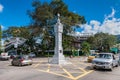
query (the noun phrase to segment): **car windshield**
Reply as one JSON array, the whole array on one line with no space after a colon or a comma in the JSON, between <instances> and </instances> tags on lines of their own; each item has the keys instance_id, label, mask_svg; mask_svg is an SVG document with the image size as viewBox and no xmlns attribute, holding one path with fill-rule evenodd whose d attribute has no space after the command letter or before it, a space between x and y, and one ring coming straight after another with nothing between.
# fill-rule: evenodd
<instances>
[{"instance_id":1,"label":"car windshield","mask_svg":"<svg viewBox=\"0 0 120 80\"><path fill-rule=\"evenodd\" d=\"M112 58L111 54L100 54L96 57L101 58L109 59Z\"/></svg>"},{"instance_id":2,"label":"car windshield","mask_svg":"<svg viewBox=\"0 0 120 80\"><path fill-rule=\"evenodd\" d=\"M25 60L29 59L29 56L24 56L24 59L27 59Z\"/></svg>"},{"instance_id":3,"label":"car windshield","mask_svg":"<svg viewBox=\"0 0 120 80\"><path fill-rule=\"evenodd\" d=\"M96 56L98 54L92 54L89 56Z\"/></svg>"},{"instance_id":4,"label":"car windshield","mask_svg":"<svg viewBox=\"0 0 120 80\"><path fill-rule=\"evenodd\" d=\"M29 56L25 55L21 55L16 57L19 59L23 59L28 60L29 58Z\"/></svg>"}]
</instances>

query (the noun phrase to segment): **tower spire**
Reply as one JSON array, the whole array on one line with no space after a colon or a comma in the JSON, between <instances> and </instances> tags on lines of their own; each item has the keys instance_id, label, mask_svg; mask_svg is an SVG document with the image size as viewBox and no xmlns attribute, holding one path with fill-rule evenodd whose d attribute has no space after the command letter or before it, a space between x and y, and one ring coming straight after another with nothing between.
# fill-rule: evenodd
<instances>
[{"instance_id":1,"label":"tower spire","mask_svg":"<svg viewBox=\"0 0 120 80\"><path fill-rule=\"evenodd\" d=\"M57 19L57 23L60 23L60 14L58 12L57 16L58 18Z\"/></svg>"}]
</instances>

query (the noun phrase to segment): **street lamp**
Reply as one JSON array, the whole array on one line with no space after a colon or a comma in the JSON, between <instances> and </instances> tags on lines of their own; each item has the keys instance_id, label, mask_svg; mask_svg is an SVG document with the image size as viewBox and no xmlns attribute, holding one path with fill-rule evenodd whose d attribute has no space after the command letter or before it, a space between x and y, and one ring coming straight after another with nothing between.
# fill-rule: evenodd
<instances>
[{"instance_id":1,"label":"street lamp","mask_svg":"<svg viewBox=\"0 0 120 80\"><path fill-rule=\"evenodd\" d=\"M19 38L16 38L16 40L14 44L14 48L17 49L18 48L18 44Z\"/></svg>"},{"instance_id":2,"label":"street lamp","mask_svg":"<svg viewBox=\"0 0 120 80\"><path fill-rule=\"evenodd\" d=\"M46 45L48 54L48 64L49 62L49 47L50 46Z\"/></svg>"},{"instance_id":3,"label":"street lamp","mask_svg":"<svg viewBox=\"0 0 120 80\"><path fill-rule=\"evenodd\" d=\"M16 41L16 47L18 47L18 46L19 42L18 44L19 38L17 36Z\"/></svg>"}]
</instances>

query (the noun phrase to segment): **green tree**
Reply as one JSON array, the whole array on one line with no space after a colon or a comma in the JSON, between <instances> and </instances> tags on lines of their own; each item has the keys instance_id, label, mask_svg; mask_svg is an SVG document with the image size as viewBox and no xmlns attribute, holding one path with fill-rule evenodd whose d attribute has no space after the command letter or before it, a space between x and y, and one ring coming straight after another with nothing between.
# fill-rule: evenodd
<instances>
[{"instance_id":1,"label":"green tree","mask_svg":"<svg viewBox=\"0 0 120 80\"><path fill-rule=\"evenodd\" d=\"M5 31L4 32L5 36L3 37L11 37L9 36L17 37L21 37L27 39L31 36L30 33L30 29L27 27L23 26L19 27L15 26L11 26L13 27L8 27L10 28Z\"/></svg>"},{"instance_id":2,"label":"green tree","mask_svg":"<svg viewBox=\"0 0 120 80\"><path fill-rule=\"evenodd\" d=\"M92 46L91 49L97 49L101 51L107 52L111 49L109 48L116 44L117 40L117 38L113 35L111 35L107 33L98 33L93 36L89 38L88 38L87 42Z\"/></svg>"},{"instance_id":3,"label":"green tree","mask_svg":"<svg viewBox=\"0 0 120 80\"><path fill-rule=\"evenodd\" d=\"M82 51L87 57L89 55L90 51L90 44L88 42L84 42L81 44L82 50Z\"/></svg>"},{"instance_id":4,"label":"green tree","mask_svg":"<svg viewBox=\"0 0 120 80\"><path fill-rule=\"evenodd\" d=\"M22 27L13 26L11 27L9 27L9 29L5 31L4 30L4 34L7 34L3 37L7 38L5 37L11 37L9 36L16 37L20 37L26 39L26 45L29 45L27 47L23 46L22 47L26 48L24 50L28 51L26 50L28 49L32 51L34 50L35 42L34 37L31 33L31 29L29 27L21 26ZM7 39L6 38L6 40L7 40Z\"/></svg>"},{"instance_id":5,"label":"green tree","mask_svg":"<svg viewBox=\"0 0 120 80\"><path fill-rule=\"evenodd\" d=\"M67 35L63 35L64 39L63 37L63 41L62 39L64 46L63 44L63 49L68 50L72 50L72 43L74 39L74 37Z\"/></svg>"},{"instance_id":6,"label":"green tree","mask_svg":"<svg viewBox=\"0 0 120 80\"><path fill-rule=\"evenodd\" d=\"M92 36L88 38L87 41L90 45L90 48L94 50L96 50L95 38L96 37Z\"/></svg>"},{"instance_id":7,"label":"green tree","mask_svg":"<svg viewBox=\"0 0 120 80\"><path fill-rule=\"evenodd\" d=\"M33 2L32 5L34 9L33 11L28 11L29 16L31 17L33 21L31 26L29 27L32 28L32 32L34 36L40 36L42 40L42 44L40 45L43 45L43 48L46 44L46 38L48 42L49 41L55 41L50 39L52 38L49 38L49 36L52 36L53 37L52 39L54 39L54 25L55 25L57 17L56 15L59 13L61 15L60 20L61 18L61 22L64 26L63 35L63 40L69 41L69 37L68 39L67 36L68 38L67 33L71 33L69 32L74 31L73 28L73 26L75 26L79 27L76 25L80 24L84 24L86 22L83 16L81 16L75 13L71 12L68 10L68 6L62 1L64 0L53 0L49 3L45 2L42 3L38 0L37 0ZM68 43L64 41L63 44L64 48L67 48L64 46L70 46L70 43ZM54 42L51 43L54 44Z\"/></svg>"}]
</instances>

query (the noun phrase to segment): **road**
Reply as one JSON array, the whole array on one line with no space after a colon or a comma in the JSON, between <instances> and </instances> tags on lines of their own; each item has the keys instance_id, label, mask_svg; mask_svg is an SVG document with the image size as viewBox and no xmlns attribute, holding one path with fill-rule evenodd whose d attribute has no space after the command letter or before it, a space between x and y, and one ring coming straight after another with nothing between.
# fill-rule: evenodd
<instances>
[{"instance_id":1,"label":"road","mask_svg":"<svg viewBox=\"0 0 120 80\"><path fill-rule=\"evenodd\" d=\"M71 64L64 65L48 64L48 62L47 58L37 58L33 59L33 65L29 66L25 66L19 67L15 66L11 66L11 63L10 59L9 61L0 61L0 80L120 80L120 71L119 73L120 67L113 69L112 73L111 71L97 70L91 70L91 63L88 63L84 61L81 61L85 58L81 59L79 58L75 58L69 59L67 60L71 62Z\"/></svg>"},{"instance_id":2,"label":"road","mask_svg":"<svg viewBox=\"0 0 120 80\"><path fill-rule=\"evenodd\" d=\"M113 71L105 70L97 70L92 73L88 75L83 77L80 79L78 80L120 80L120 67L116 67L118 68L114 68Z\"/></svg>"}]
</instances>

